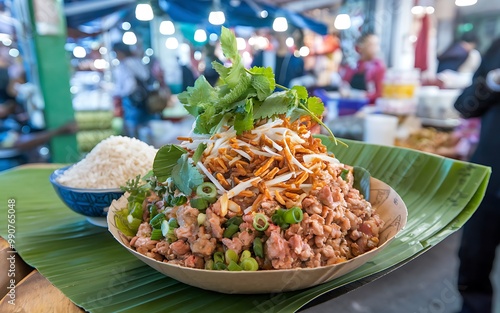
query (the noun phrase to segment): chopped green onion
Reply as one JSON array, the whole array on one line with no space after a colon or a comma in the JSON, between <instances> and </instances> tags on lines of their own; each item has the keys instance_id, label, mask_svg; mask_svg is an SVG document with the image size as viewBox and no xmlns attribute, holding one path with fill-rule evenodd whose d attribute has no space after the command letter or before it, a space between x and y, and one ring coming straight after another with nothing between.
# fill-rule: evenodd
<instances>
[{"instance_id":1,"label":"chopped green onion","mask_svg":"<svg viewBox=\"0 0 500 313\"><path fill-rule=\"evenodd\" d=\"M235 217L232 217L225 222L225 226L227 227L232 224L238 225L239 226L243 221L242 217L238 216L233 216Z\"/></svg>"},{"instance_id":2,"label":"chopped green onion","mask_svg":"<svg viewBox=\"0 0 500 313\"><path fill-rule=\"evenodd\" d=\"M231 261L237 262L239 257L238 256L238 255L235 250L229 249L225 251L225 260L226 264L229 264L230 260Z\"/></svg>"},{"instance_id":3,"label":"chopped green onion","mask_svg":"<svg viewBox=\"0 0 500 313\"><path fill-rule=\"evenodd\" d=\"M154 218L159 212L158 213L158 209L156 205L157 204L151 204L150 206L149 204L150 219Z\"/></svg>"},{"instance_id":4,"label":"chopped green onion","mask_svg":"<svg viewBox=\"0 0 500 313\"><path fill-rule=\"evenodd\" d=\"M303 212L301 208L297 207L293 207L283 213L283 220L288 224L292 224L299 223L302 221L303 217Z\"/></svg>"},{"instance_id":5,"label":"chopped green onion","mask_svg":"<svg viewBox=\"0 0 500 313\"><path fill-rule=\"evenodd\" d=\"M239 226L235 224L231 224L224 230L223 237L227 238L231 238L233 235L239 231Z\"/></svg>"},{"instance_id":6,"label":"chopped green onion","mask_svg":"<svg viewBox=\"0 0 500 313\"><path fill-rule=\"evenodd\" d=\"M205 269L208 270L213 270L214 268L214 262L213 260L209 260L205 262Z\"/></svg>"},{"instance_id":7,"label":"chopped green onion","mask_svg":"<svg viewBox=\"0 0 500 313\"><path fill-rule=\"evenodd\" d=\"M166 238L169 231L169 225L168 221L164 219L161 223L161 227L162 235Z\"/></svg>"},{"instance_id":8,"label":"chopped green onion","mask_svg":"<svg viewBox=\"0 0 500 313\"><path fill-rule=\"evenodd\" d=\"M125 211L129 211L126 209L124 209L121 211L116 212L115 219L116 226L124 235L132 237L136 235L139 224L136 229L133 229L127 219L127 215L122 215L126 213L129 214Z\"/></svg>"},{"instance_id":9,"label":"chopped green onion","mask_svg":"<svg viewBox=\"0 0 500 313\"><path fill-rule=\"evenodd\" d=\"M130 214L135 218L140 219L142 219L143 213L142 203L134 202L129 210ZM130 203L129 204L130 206Z\"/></svg>"},{"instance_id":10,"label":"chopped green onion","mask_svg":"<svg viewBox=\"0 0 500 313\"><path fill-rule=\"evenodd\" d=\"M289 223L288 225L284 220L284 214L285 210L281 209L279 209L275 211L276 212L272 215L271 219L274 224L280 226L280 228L285 229L289 227Z\"/></svg>"},{"instance_id":11,"label":"chopped green onion","mask_svg":"<svg viewBox=\"0 0 500 313\"><path fill-rule=\"evenodd\" d=\"M194 198L190 200L190 206L199 210L205 210L209 205L208 201L206 199L200 198Z\"/></svg>"},{"instance_id":12,"label":"chopped green onion","mask_svg":"<svg viewBox=\"0 0 500 313\"><path fill-rule=\"evenodd\" d=\"M214 266L214 270L226 270L227 268L226 264L222 262L215 262Z\"/></svg>"},{"instance_id":13,"label":"chopped green onion","mask_svg":"<svg viewBox=\"0 0 500 313\"><path fill-rule=\"evenodd\" d=\"M171 243L177 240L176 234L175 233L175 229L179 227L177 220L174 218L170 218L170 219L168 222L168 231L165 237L166 237L169 243Z\"/></svg>"},{"instance_id":14,"label":"chopped green onion","mask_svg":"<svg viewBox=\"0 0 500 313\"><path fill-rule=\"evenodd\" d=\"M219 251L214 253L214 257L213 258L215 263L221 262L224 263L224 253Z\"/></svg>"},{"instance_id":15,"label":"chopped green onion","mask_svg":"<svg viewBox=\"0 0 500 313\"><path fill-rule=\"evenodd\" d=\"M199 213L197 217L197 221L200 226L204 224L206 220L206 214L204 213Z\"/></svg>"},{"instance_id":16,"label":"chopped green onion","mask_svg":"<svg viewBox=\"0 0 500 313\"><path fill-rule=\"evenodd\" d=\"M347 182L348 182L347 175L349 174L349 170L347 169L343 169L340 175L341 179L342 179Z\"/></svg>"},{"instance_id":17,"label":"chopped green onion","mask_svg":"<svg viewBox=\"0 0 500 313\"><path fill-rule=\"evenodd\" d=\"M254 215L253 220L253 226L256 230L261 231L265 231L269 226L268 220L266 216L265 215L261 213L258 213Z\"/></svg>"},{"instance_id":18,"label":"chopped green onion","mask_svg":"<svg viewBox=\"0 0 500 313\"><path fill-rule=\"evenodd\" d=\"M241 254L240 258L240 262L246 258L252 257L251 256L251 252L248 250L244 250Z\"/></svg>"},{"instance_id":19,"label":"chopped green onion","mask_svg":"<svg viewBox=\"0 0 500 313\"><path fill-rule=\"evenodd\" d=\"M142 222L142 220L141 219L133 218L133 217L130 219L128 218L132 216L130 215L128 215L127 218L128 226L130 230L134 233L134 235L136 234L139 227Z\"/></svg>"},{"instance_id":20,"label":"chopped green onion","mask_svg":"<svg viewBox=\"0 0 500 313\"><path fill-rule=\"evenodd\" d=\"M158 229L162 227L161 226L162 223L165 219L165 215L163 214L158 214L150 220L150 224L154 229Z\"/></svg>"},{"instance_id":21,"label":"chopped green onion","mask_svg":"<svg viewBox=\"0 0 500 313\"><path fill-rule=\"evenodd\" d=\"M181 196L174 197L171 202L172 206L179 206L185 204L187 201L187 197L183 195L179 195Z\"/></svg>"},{"instance_id":22,"label":"chopped green onion","mask_svg":"<svg viewBox=\"0 0 500 313\"><path fill-rule=\"evenodd\" d=\"M258 263L254 258L250 257L245 259L240 263L241 268L245 271L257 271L259 267L258 264Z\"/></svg>"},{"instance_id":23,"label":"chopped green onion","mask_svg":"<svg viewBox=\"0 0 500 313\"><path fill-rule=\"evenodd\" d=\"M253 244L253 250L255 255L262 258L264 257L263 245L261 239L257 237L257 238L254 239Z\"/></svg>"},{"instance_id":24,"label":"chopped green onion","mask_svg":"<svg viewBox=\"0 0 500 313\"><path fill-rule=\"evenodd\" d=\"M231 271L241 271L243 270L235 261L231 260L227 267L228 270Z\"/></svg>"},{"instance_id":25,"label":"chopped green onion","mask_svg":"<svg viewBox=\"0 0 500 313\"><path fill-rule=\"evenodd\" d=\"M179 225L176 219L174 218L170 218L169 221L169 227L172 229L174 229L179 227Z\"/></svg>"},{"instance_id":26,"label":"chopped green onion","mask_svg":"<svg viewBox=\"0 0 500 313\"><path fill-rule=\"evenodd\" d=\"M197 196L202 198L212 203L215 202L217 194L217 190L215 185L213 183L209 182L204 182L197 187L196 192Z\"/></svg>"},{"instance_id":27,"label":"chopped green onion","mask_svg":"<svg viewBox=\"0 0 500 313\"><path fill-rule=\"evenodd\" d=\"M151 233L151 240L159 240L164 237L162 233L162 230L160 229L153 229Z\"/></svg>"}]
</instances>

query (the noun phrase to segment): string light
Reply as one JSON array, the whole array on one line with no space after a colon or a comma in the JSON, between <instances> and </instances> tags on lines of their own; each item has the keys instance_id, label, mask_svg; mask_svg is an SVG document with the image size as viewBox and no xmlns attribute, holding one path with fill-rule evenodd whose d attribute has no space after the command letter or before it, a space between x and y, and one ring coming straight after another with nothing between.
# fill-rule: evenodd
<instances>
[{"instance_id":1,"label":"string light","mask_svg":"<svg viewBox=\"0 0 500 313\"><path fill-rule=\"evenodd\" d=\"M273 23L273 30L277 32L285 32L288 28L288 23L286 18L284 17L276 17Z\"/></svg>"},{"instance_id":2,"label":"string light","mask_svg":"<svg viewBox=\"0 0 500 313\"><path fill-rule=\"evenodd\" d=\"M194 34L194 40L201 43L206 41L207 39L207 35L205 31L206 30L201 29L197 29Z\"/></svg>"},{"instance_id":3,"label":"string light","mask_svg":"<svg viewBox=\"0 0 500 313\"><path fill-rule=\"evenodd\" d=\"M351 20L349 15L347 14L338 14L334 22L334 27L339 30L343 30L348 29L351 27Z\"/></svg>"},{"instance_id":4,"label":"string light","mask_svg":"<svg viewBox=\"0 0 500 313\"><path fill-rule=\"evenodd\" d=\"M135 12L136 18L141 21L149 21L153 19L154 17L153 11L149 3L140 3L138 4L137 4Z\"/></svg>"},{"instance_id":5,"label":"string light","mask_svg":"<svg viewBox=\"0 0 500 313\"><path fill-rule=\"evenodd\" d=\"M133 45L137 43L137 38L134 32L130 31L128 31L123 34L122 39L123 43L129 45Z\"/></svg>"},{"instance_id":6,"label":"string light","mask_svg":"<svg viewBox=\"0 0 500 313\"><path fill-rule=\"evenodd\" d=\"M225 15L220 6L220 0L214 0L213 3L213 9L210 13L208 18L209 22L213 25L221 25L225 23Z\"/></svg>"},{"instance_id":7,"label":"string light","mask_svg":"<svg viewBox=\"0 0 500 313\"><path fill-rule=\"evenodd\" d=\"M159 30L162 35L173 35L175 32L175 27L172 21L168 20L164 21L163 20L160 24Z\"/></svg>"}]
</instances>

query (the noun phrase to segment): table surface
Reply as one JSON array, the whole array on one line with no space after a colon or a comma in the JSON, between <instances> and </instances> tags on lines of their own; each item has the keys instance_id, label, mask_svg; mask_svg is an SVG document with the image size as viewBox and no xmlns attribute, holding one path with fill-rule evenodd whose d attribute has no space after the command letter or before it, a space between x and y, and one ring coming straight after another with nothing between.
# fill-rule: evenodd
<instances>
[{"instance_id":1,"label":"table surface","mask_svg":"<svg viewBox=\"0 0 500 313\"><path fill-rule=\"evenodd\" d=\"M11 248L5 239L0 237L0 268L9 269L9 263L8 256L15 255L16 261L16 286L15 290L16 296L16 312L82 312L83 310L75 304L36 270L25 263ZM338 297L369 283L383 276L388 274L422 254L432 247L432 243L424 247L416 253L400 262L375 274L355 281L343 286L334 289L316 298L305 305L301 309L309 308ZM0 302L0 312L12 312L12 305L8 303L10 299L9 294L6 294L9 289L10 279L4 275L0 275L0 298L4 297ZM54 168L54 164L31 164L22 167L25 168ZM451 233L455 230L451 229L446 231L447 235Z\"/></svg>"},{"instance_id":2,"label":"table surface","mask_svg":"<svg viewBox=\"0 0 500 313\"><path fill-rule=\"evenodd\" d=\"M77 306L58 289L52 285L49 281L36 270L28 265L16 254L16 280L15 291L16 295L15 302L17 312L61 312L70 313L85 312L83 309ZM386 270L336 289L321 296L315 299L303 307L302 309L310 308L321 303L334 299L369 283L389 273L410 261L410 259ZM13 304L9 304L10 296L6 294L9 286L9 278L5 275L0 278L0 286L2 291L0 297L4 297L0 301L0 312L11 312ZM8 268L7 258L13 254L8 243L4 238L0 237L0 268Z\"/></svg>"}]
</instances>

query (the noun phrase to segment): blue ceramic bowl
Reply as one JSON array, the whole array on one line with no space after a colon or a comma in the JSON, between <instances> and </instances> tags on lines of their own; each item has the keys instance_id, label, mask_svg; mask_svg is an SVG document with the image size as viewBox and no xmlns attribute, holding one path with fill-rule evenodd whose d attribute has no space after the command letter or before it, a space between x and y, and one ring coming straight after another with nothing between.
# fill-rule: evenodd
<instances>
[{"instance_id":1,"label":"blue ceramic bowl","mask_svg":"<svg viewBox=\"0 0 500 313\"><path fill-rule=\"evenodd\" d=\"M62 201L73 211L80 214L91 218L106 217L108 208L113 200L120 198L125 193L120 188L106 189L95 189L77 188L65 186L57 182L57 178L63 174L71 165L55 170L50 176L50 181L56 192Z\"/></svg>"}]
</instances>

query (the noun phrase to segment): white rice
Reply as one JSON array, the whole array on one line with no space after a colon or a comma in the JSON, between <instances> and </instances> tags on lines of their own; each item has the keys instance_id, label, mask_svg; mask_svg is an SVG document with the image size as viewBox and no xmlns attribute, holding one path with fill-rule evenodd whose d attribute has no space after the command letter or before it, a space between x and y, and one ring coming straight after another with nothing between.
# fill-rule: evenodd
<instances>
[{"instance_id":1,"label":"white rice","mask_svg":"<svg viewBox=\"0 0 500 313\"><path fill-rule=\"evenodd\" d=\"M125 185L128 180L134 178L138 175L142 176L151 170L157 149L137 139L123 136L111 136L96 145L83 159L64 172L61 176L57 178L57 182L66 186L80 188L104 189L111 188L118 188Z\"/></svg>"}]
</instances>

